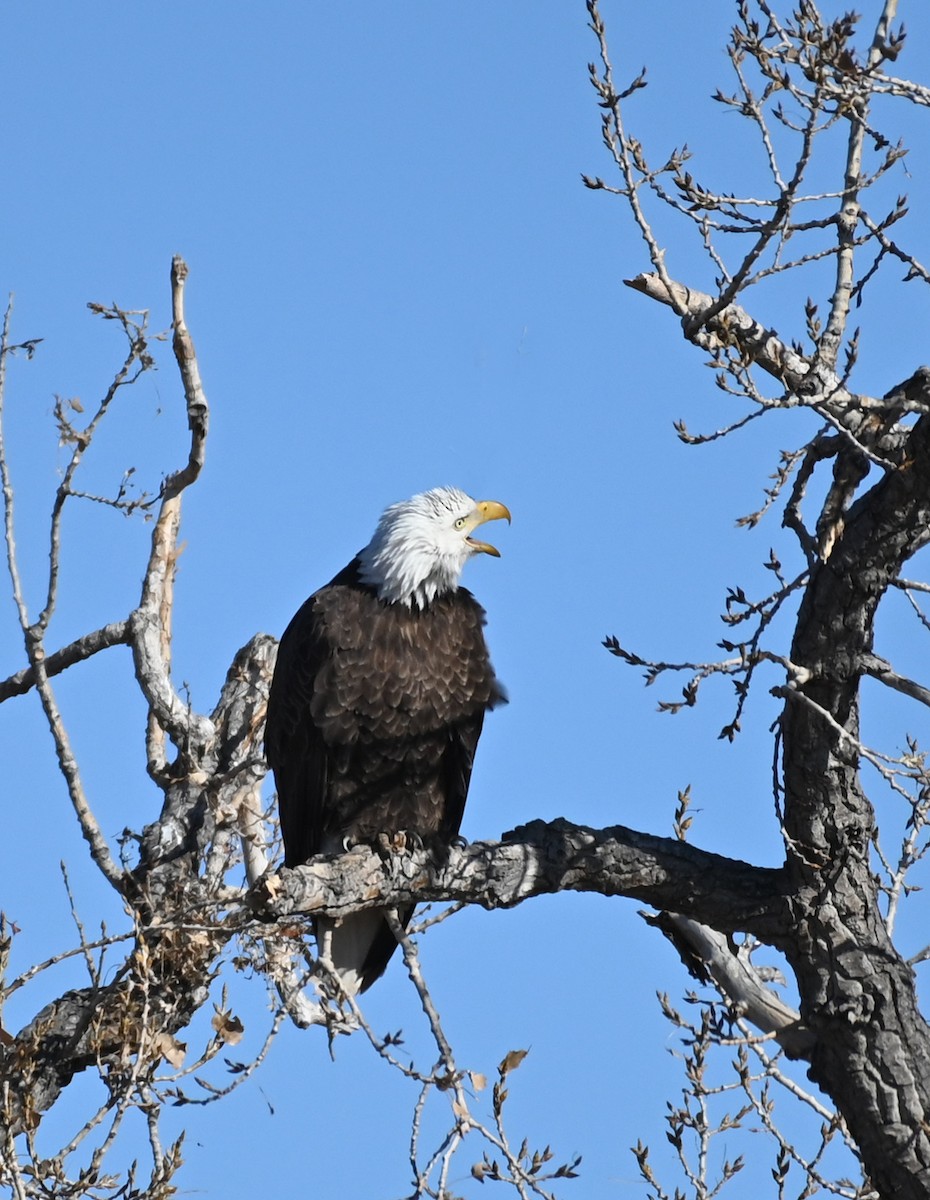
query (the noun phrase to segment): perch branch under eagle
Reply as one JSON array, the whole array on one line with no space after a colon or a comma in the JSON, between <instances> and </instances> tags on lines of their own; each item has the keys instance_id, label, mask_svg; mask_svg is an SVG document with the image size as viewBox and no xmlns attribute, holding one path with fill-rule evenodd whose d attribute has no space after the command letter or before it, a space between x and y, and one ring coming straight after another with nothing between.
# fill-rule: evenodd
<instances>
[{"instance_id":1,"label":"perch branch under eagle","mask_svg":"<svg viewBox=\"0 0 930 1200\"><path fill-rule=\"evenodd\" d=\"M286 866L297 866L320 853L337 853L353 843L374 841L382 834L403 834L447 847L458 833L485 712L507 699L492 669L484 636L485 612L458 580L467 560L478 552L500 556L494 547L470 536L480 524L511 515L501 502L474 500L458 489L443 486L387 508L369 544L328 584L313 594L297 612L281 639L267 713L265 750L276 781ZM384 972L397 942L380 911L357 913L337 923L318 917L315 935L349 995L364 990ZM398 914L403 925L409 921L412 908Z\"/></svg>"}]
</instances>

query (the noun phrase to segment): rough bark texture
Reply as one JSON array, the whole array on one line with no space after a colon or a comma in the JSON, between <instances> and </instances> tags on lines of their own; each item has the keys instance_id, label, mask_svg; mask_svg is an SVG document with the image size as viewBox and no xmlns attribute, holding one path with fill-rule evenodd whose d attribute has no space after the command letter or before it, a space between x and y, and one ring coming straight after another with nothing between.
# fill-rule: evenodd
<instances>
[{"instance_id":1,"label":"rough bark texture","mask_svg":"<svg viewBox=\"0 0 930 1200\"><path fill-rule=\"evenodd\" d=\"M38 1123L76 1073L100 1064L115 1067L139 1052L143 1039L170 1038L186 1027L208 998L216 958L238 926L217 920L217 894L223 890L222 874L202 868L209 846L217 840L218 814L235 815L238 794L263 772L254 737L262 722L276 649L275 640L259 634L236 655L212 718L217 738L197 767L183 755L174 764L175 781L167 784L162 814L143 834L139 865L124 880L125 898L136 914L136 949L111 985L70 990L45 1007L0 1052L0 1141Z\"/></svg>"},{"instance_id":2,"label":"rough bark texture","mask_svg":"<svg viewBox=\"0 0 930 1200\"><path fill-rule=\"evenodd\" d=\"M535 896L571 890L634 898L657 907L693 914L723 930L751 930L765 938L784 926L783 871L754 866L701 850L684 842L641 833L622 826L594 829L561 819L551 822L535 821L506 834L501 842L478 842L450 849L447 858L439 862L428 849L395 852L386 844L381 854L362 845L341 856L315 858L308 865L268 875L257 884L248 898L256 914L266 919L324 911L336 917L362 909L438 900L472 902L488 909L508 908Z\"/></svg>"},{"instance_id":3,"label":"rough bark texture","mask_svg":"<svg viewBox=\"0 0 930 1200\"><path fill-rule=\"evenodd\" d=\"M903 563L930 538L930 419L919 419L907 444L907 466L885 476L851 508L829 558L815 565L799 614L791 659L812 676L799 689L817 708L789 692L783 722L787 833L792 842L787 864L795 926L782 946L796 973L801 994L803 1019L816 1035L810 1074L836 1101L856 1139L877 1189L884 1196L925 1196L930 1194L930 1138L926 1121L930 1108L930 1031L917 1006L914 974L892 945L880 915L876 882L868 860L875 819L860 778L858 694L864 659L871 652L876 606Z\"/></svg>"}]
</instances>

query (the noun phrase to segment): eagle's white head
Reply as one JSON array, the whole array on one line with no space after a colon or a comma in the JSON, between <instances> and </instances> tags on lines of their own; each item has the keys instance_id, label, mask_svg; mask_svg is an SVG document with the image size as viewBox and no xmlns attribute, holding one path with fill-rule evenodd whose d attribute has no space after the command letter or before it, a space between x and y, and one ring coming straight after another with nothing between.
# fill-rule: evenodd
<instances>
[{"instance_id":1,"label":"eagle's white head","mask_svg":"<svg viewBox=\"0 0 930 1200\"><path fill-rule=\"evenodd\" d=\"M512 517L506 506L496 501L476 501L457 488L441 487L417 495L387 508L382 515L371 541L360 553L361 580L376 588L381 600L424 609L437 595L456 589L465 563L472 555L483 552L499 558L499 551L489 544L473 539L470 535L475 528L489 520Z\"/></svg>"}]
</instances>

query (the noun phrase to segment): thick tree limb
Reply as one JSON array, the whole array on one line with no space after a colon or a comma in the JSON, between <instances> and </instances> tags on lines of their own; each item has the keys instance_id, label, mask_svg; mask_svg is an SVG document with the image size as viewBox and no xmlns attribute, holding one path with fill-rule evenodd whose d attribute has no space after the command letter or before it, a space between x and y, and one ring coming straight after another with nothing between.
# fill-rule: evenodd
<instances>
[{"instance_id":1,"label":"thick tree limb","mask_svg":"<svg viewBox=\"0 0 930 1200\"><path fill-rule=\"evenodd\" d=\"M392 907L429 900L463 901L491 909L512 907L534 896L570 890L625 896L689 915L723 930L747 930L766 940L785 931L787 917L780 870L758 867L701 850L680 840L639 833L622 826L596 830L561 819L552 822L534 821L507 834L502 842L479 842L451 848L442 862L427 848L382 854L362 845L343 855L317 858L307 865L265 876L250 893L249 904L264 918L323 913L337 917L363 908Z\"/></svg>"},{"instance_id":2,"label":"thick tree limb","mask_svg":"<svg viewBox=\"0 0 930 1200\"><path fill-rule=\"evenodd\" d=\"M442 863L427 849L382 854L361 845L344 855L319 858L303 867L265 875L248 896L250 907L265 921L302 913L338 916L367 907L385 907L424 900L463 900L491 908L510 907L535 895L570 890L632 896L660 907L673 905L729 929L750 929L764 937L782 929L787 916L781 871L757 867L700 850L684 842L637 833L620 826L597 830L560 820L549 823L538 821L513 831L505 840L452 848ZM236 919L211 923L211 898L196 870L198 850L211 836L211 822L201 802L197 821L189 807L192 782L181 781L177 801L142 841L145 865L136 872L142 912L183 912L181 923L155 920L144 924L149 969L155 973L146 990L160 999L156 1028L170 1036L183 1028L206 999L213 963L226 941L245 927ZM106 987L80 989L67 993L40 1013L3 1052L8 1078L16 1084L16 1063L30 1064L30 1114L13 1107L5 1117L14 1130L49 1107L73 1075L125 1049L125 1029L134 1027L141 985L134 971ZM230 671L219 720L221 754L214 776L225 780L213 808L233 804L251 777L250 759L266 693L275 643L258 638L241 652Z\"/></svg>"},{"instance_id":3,"label":"thick tree limb","mask_svg":"<svg viewBox=\"0 0 930 1200\"><path fill-rule=\"evenodd\" d=\"M871 651L875 616L880 601L908 558L930 541L930 417L923 416L912 429L906 448L906 466L887 474L851 507L829 559L815 564L799 613L790 659L811 673L800 688L813 704L788 703L782 719L785 789L785 825L791 849L789 860L801 923L800 936L783 947L798 977L803 1018L818 1037L810 1074L838 1101L881 1195L924 1196L930 1192L930 1138L925 1119L930 1107L930 1030L918 1008L912 971L894 949L882 919L869 855L875 818L862 786L859 769L859 687L862 674L876 663Z\"/></svg>"}]
</instances>

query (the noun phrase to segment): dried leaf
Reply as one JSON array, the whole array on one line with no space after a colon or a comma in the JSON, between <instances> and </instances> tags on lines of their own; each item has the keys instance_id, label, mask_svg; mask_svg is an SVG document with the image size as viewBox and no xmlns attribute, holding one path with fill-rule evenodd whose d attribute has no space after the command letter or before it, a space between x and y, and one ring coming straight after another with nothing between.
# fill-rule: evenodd
<instances>
[{"instance_id":1,"label":"dried leaf","mask_svg":"<svg viewBox=\"0 0 930 1200\"><path fill-rule=\"evenodd\" d=\"M502 1061L499 1067L499 1072L502 1077L519 1067L528 1052L527 1050L511 1050Z\"/></svg>"},{"instance_id":2,"label":"dried leaf","mask_svg":"<svg viewBox=\"0 0 930 1200\"><path fill-rule=\"evenodd\" d=\"M186 1044L179 1041L170 1034L160 1031L152 1040L152 1047L157 1056L169 1062L174 1068L178 1069L182 1066L186 1053Z\"/></svg>"},{"instance_id":3,"label":"dried leaf","mask_svg":"<svg viewBox=\"0 0 930 1200\"><path fill-rule=\"evenodd\" d=\"M244 1033L244 1027L240 1019L231 1013L217 1009L211 1023L219 1038L228 1045L235 1045L240 1041Z\"/></svg>"}]
</instances>

